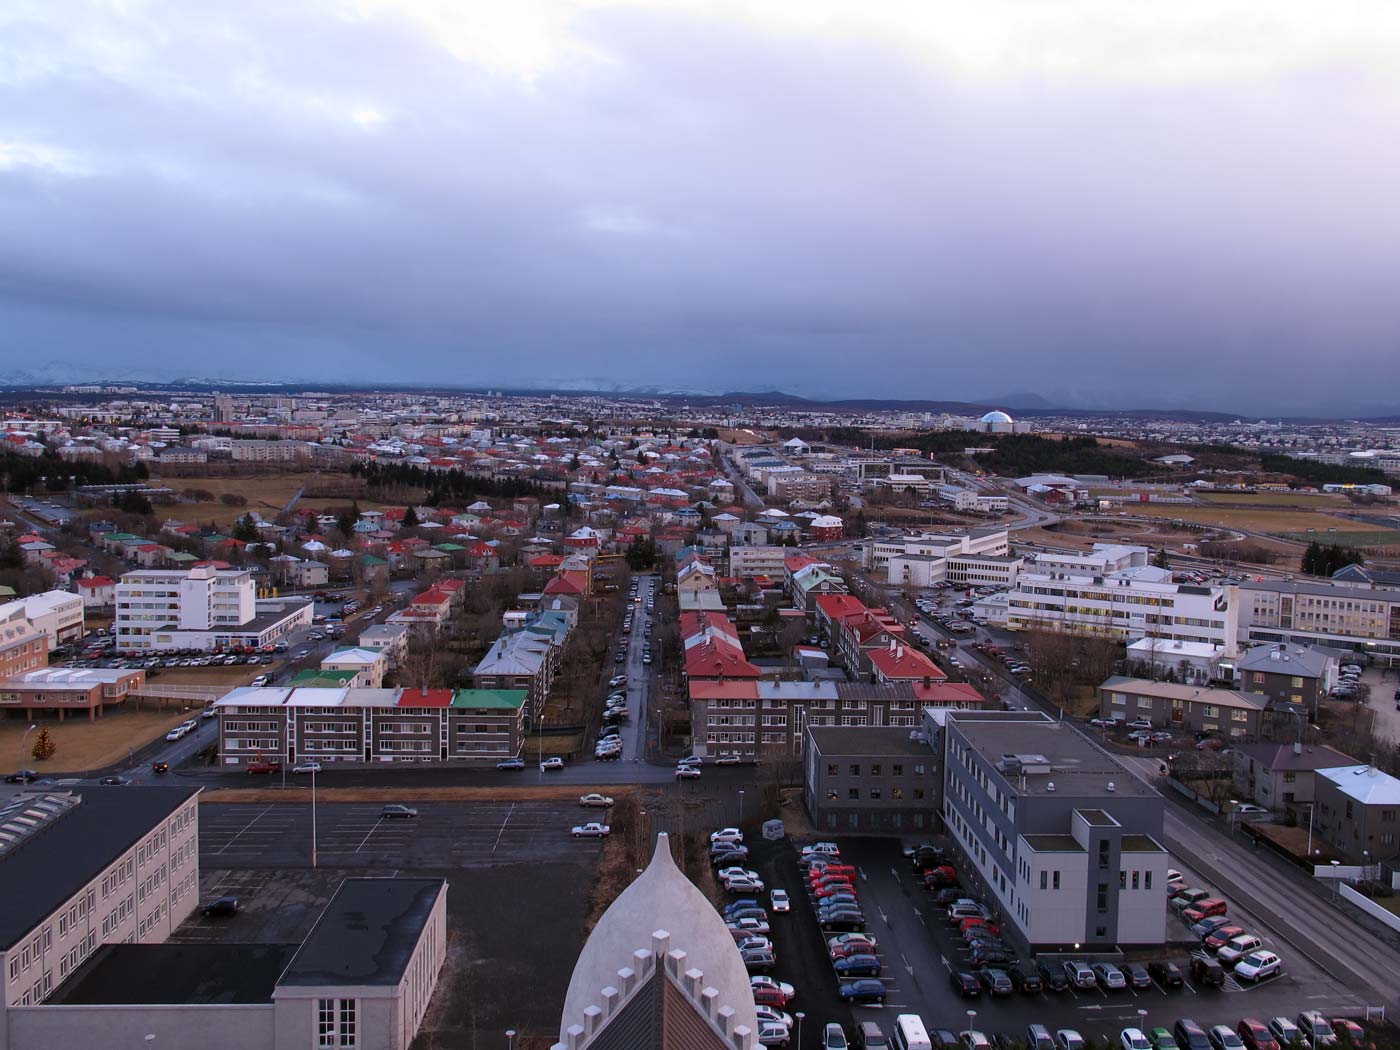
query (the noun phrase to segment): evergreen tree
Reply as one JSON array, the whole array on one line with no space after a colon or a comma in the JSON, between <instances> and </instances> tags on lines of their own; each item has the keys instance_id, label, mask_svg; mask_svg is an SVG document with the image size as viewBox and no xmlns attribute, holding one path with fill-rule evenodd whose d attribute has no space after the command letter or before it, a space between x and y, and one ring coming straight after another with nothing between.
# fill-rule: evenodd
<instances>
[{"instance_id":1,"label":"evergreen tree","mask_svg":"<svg viewBox=\"0 0 1400 1050\"><path fill-rule=\"evenodd\" d=\"M31 752L33 759L42 761L52 757L58 748L51 738L47 727L41 729Z\"/></svg>"},{"instance_id":2,"label":"evergreen tree","mask_svg":"<svg viewBox=\"0 0 1400 1050\"><path fill-rule=\"evenodd\" d=\"M254 522L251 514L245 514L236 521L232 532L233 538L248 543L257 541L260 535Z\"/></svg>"},{"instance_id":3,"label":"evergreen tree","mask_svg":"<svg viewBox=\"0 0 1400 1050\"><path fill-rule=\"evenodd\" d=\"M421 524L415 507L411 505L406 509L401 525L405 528L416 528Z\"/></svg>"},{"instance_id":4,"label":"evergreen tree","mask_svg":"<svg viewBox=\"0 0 1400 1050\"><path fill-rule=\"evenodd\" d=\"M1152 565L1158 568L1166 570L1170 568L1169 557L1165 547L1158 549L1152 560Z\"/></svg>"}]
</instances>

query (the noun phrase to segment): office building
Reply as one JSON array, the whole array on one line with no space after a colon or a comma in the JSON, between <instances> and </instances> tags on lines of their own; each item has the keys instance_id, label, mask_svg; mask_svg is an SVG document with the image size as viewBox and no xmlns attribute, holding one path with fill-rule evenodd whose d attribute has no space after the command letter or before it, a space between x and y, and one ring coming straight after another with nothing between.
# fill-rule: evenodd
<instances>
[{"instance_id":1,"label":"office building","mask_svg":"<svg viewBox=\"0 0 1400 1050\"><path fill-rule=\"evenodd\" d=\"M958 868L993 901L1005 934L1031 951L1161 945L1166 937L1164 900L1168 855L1162 844L1163 798L1070 724L1027 712L948 712L945 717L943 815L949 836L962 857Z\"/></svg>"},{"instance_id":2,"label":"office building","mask_svg":"<svg viewBox=\"0 0 1400 1050\"><path fill-rule=\"evenodd\" d=\"M80 595L65 591L53 590L10 601L0 606L0 623L8 622L17 615L22 615L34 629L47 635L49 651L81 638L84 634L84 605Z\"/></svg>"},{"instance_id":3,"label":"office building","mask_svg":"<svg viewBox=\"0 0 1400 1050\"><path fill-rule=\"evenodd\" d=\"M1239 584L1239 632L1241 643L1284 642L1305 645L1319 644L1334 649L1358 653L1373 662L1392 667L1400 665L1400 589L1359 584L1267 579Z\"/></svg>"},{"instance_id":4,"label":"office building","mask_svg":"<svg viewBox=\"0 0 1400 1050\"><path fill-rule=\"evenodd\" d=\"M933 831L938 815L942 774L939 755L932 749L925 737L906 728L874 728L819 727L808 725L803 756L804 776L804 799L815 830L824 834L878 834L897 835Z\"/></svg>"},{"instance_id":5,"label":"office building","mask_svg":"<svg viewBox=\"0 0 1400 1050\"><path fill-rule=\"evenodd\" d=\"M52 666L17 674L0 680L0 712L22 712L26 722L48 715L63 720L71 713L85 713L90 721L101 717L108 708L122 704L145 684L146 672L142 669L108 668L91 668Z\"/></svg>"},{"instance_id":6,"label":"office building","mask_svg":"<svg viewBox=\"0 0 1400 1050\"><path fill-rule=\"evenodd\" d=\"M119 650L165 650L189 648L212 651L238 646L259 648L276 643L298 627L311 625L314 603L305 599L257 600L251 571L240 569L219 569L207 564L184 570L142 570L122 574L116 588L114 629Z\"/></svg>"}]
</instances>

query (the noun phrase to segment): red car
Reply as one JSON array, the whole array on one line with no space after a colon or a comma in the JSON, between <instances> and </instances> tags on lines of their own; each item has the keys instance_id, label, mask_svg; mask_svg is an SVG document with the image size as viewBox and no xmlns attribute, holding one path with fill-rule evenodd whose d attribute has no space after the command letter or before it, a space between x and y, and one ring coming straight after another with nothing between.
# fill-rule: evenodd
<instances>
[{"instance_id":1,"label":"red car","mask_svg":"<svg viewBox=\"0 0 1400 1050\"><path fill-rule=\"evenodd\" d=\"M813 891L819 894L823 890L836 886L850 888L854 888L854 883L849 877L843 876L835 876L814 881L811 885Z\"/></svg>"},{"instance_id":2,"label":"red car","mask_svg":"<svg viewBox=\"0 0 1400 1050\"><path fill-rule=\"evenodd\" d=\"M1279 1044L1274 1036L1265 1023L1260 1020L1252 1018L1245 1018L1240 1021L1237 1027L1237 1033L1247 1050L1280 1050Z\"/></svg>"},{"instance_id":3,"label":"red car","mask_svg":"<svg viewBox=\"0 0 1400 1050\"><path fill-rule=\"evenodd\" d=\"M815 895L818 899L823 899L838 894L848 893L852 895L856 895L855 887L848 883L832 883L816 890Z\"/></svg>"},{"instance_id":4,"label":"red car","mask_svg":"<svg viewBox=\"0 0 1400 1050\"><path fill-rule=\"evenodd\" d=\"M1188 926L1194 924L1207 917L1227 915L1228 909L1227 902L1221 898L1205 898L1198 901L1183 913L1183 917Z\"/></svg>"},{"instance_id":5,"label":"red car","mask_svg":"<svg viewBox=\"0 0 1400 1050\"><path fill-rule=\"evenodd\" d=\"M834 863L823 865L813 865L808 876L814 881L823 876L841 876L856 877L857 869L852 865Z\"/></svg>"},{"instance_id":6,"label":"red car","mask_svg":"<svg viewBox=\"0 0 1400 1050\"><path fill-rule=\"evenodd\" d=\"M755 1004L779 1008L785 1007L788 1002L788 998L780 989L769 986L761 986L752 989Z\"/></svg>"},{"instance_id":7,"label":"red car","mask_svg":"<svg viewBox=\"0 0 1400 1050\"><path fill-rule=\"evenodd\" d=\"M874 950L871 944L867 942L852 941L840 944L830 950L830 955L833 960L853 955L865 955L874 954Z\"/></svg>"},{"instance_id":8,"label":"red car","mask_svg":"<svg viewBox=\"0 0 1400 1050\"><path fill-rule=\"evenodd\" d=\"M1343 1018L1338 1018L1331 1021L1334 1032L1343 1040L1358 1048L1373 1048L1375 1043L1367 1037L1365 1029L1355 1021Z\"/></svg>"},{"instance_id":9,"label":"red car","mask_svg":"<svg viewBox=\"0 0 1400 1050\"><path fill-rule=\"evenodd\" d=\"M989 932L996 934L1000 934L1000 928L997 924L990 922L984 918L974 917L962 919L959 925L960 931L965 934L969 929L976 928L983 928Z\"/></svg>"},{"instance_id":10,"label":"red car","mask_svg":"<svg viewBox=\"0 0 1400 1050\"><path fill-rule=\"evenodd\" d=\"M1204 938L1203 943L1208 950L1217 951L1233 938L1247 932L1239 925L1227 924L1216 929Z\"/></svg>"},{"instance_id":11,"label":"red car","mask_svg":"<svg viewBox=\"0 0 1400 1050\"><path fill-rule=\"evenodd\" d=\"M281 761L256 761L248 764L247 769L247 774L273 774L279 772L281 768Z\"/></svg>"}]
</instances>

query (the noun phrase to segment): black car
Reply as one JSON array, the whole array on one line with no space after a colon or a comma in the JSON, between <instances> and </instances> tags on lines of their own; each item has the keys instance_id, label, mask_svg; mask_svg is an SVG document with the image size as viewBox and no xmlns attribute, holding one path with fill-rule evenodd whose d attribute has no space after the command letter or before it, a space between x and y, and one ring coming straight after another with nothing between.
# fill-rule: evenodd
<instances>
[{"instance_id":1,"label":"black car","mask_svg":"<svg viewBox=\"0 0 1400 1050\"><path fill-rule=\"evenodd\" d=\"M1167 961L1153 961L1147 965L1148 974L1160 985L1165 988L1181 988L1184 984L1184 976L1181 969L1177 964Z\"/></svg>"},{"instance_id":2,"label":"black car","mask_svg":"<svg viewBox=\"0 0 1400 1050\"><path fill-rule=\"evenodd\" d=\"M712 855L711 860L713 865L717 867L723 867L731 865L742 865L747 859L747 851L742 852L736 851L726 851Z\"/></svg>"},{"instance_id":3,"label":"black car","mask_svg":"<svg viewBox=\"0 0 1400 1050\"><path fill-rule=\"evenodd\" d=\"M1011 980L1003 969L991 967L983 967L978 972L978 978L984 988L993 996L1010 996L1014 990Z\"/></svg>"},{"instance_id":4,"label":"black car","mask_svg":"<svg viewBox=\"0 0 1400 1050\"><path fill-rule=\"evenodd\" d=\"M1036 968L1039 975L1043 979L1045 989L1052 992L1063 992L1069 990L1069 983L1062 966L1052 960L1044 960L1036 964Z\"/></svg>"},{"instance_id":5,"label":"black car","mask_svg":"<svg viewBox=\"0 0 1400 1050\"><path fill-rule=\"evenodd\" d=\"M960 1042L956 1033L946 1029L935 1029L928 1032L934 1050L960 1050Z\"/></svg>"},{"instance_id":6,"label":"black car","mask_svg":"<svg viewBox=\"0 0 1400 1050\"><path fill-rule=\"evenodd\" d=\"M1225 979L1225 971L1218 961L1206 954L1192 955L1190 963L1190 970L1192 977L1198 984L1218 986L1223 986Z\"/></svg>"},{"instance_id":7,"label":"black car","mask_svg":"<svg viewBox=\"0 0 1400 1050\"><path fill-rule=\"evenodd\" d=\"M8 783L29 783L39 779L40 775L37 771L31 770L20 770L6 776L5 781Z\"/></svg>"},{"instance_id":8,"label":"black car","mask_svg":"<svg viewBox=\"0 0 1400 1050\"><path fill-rule=\"evenodd\" d=\"M239 910L239 902L237 898L232 896L224 896L216 899L204 905L201 910L204 915L210 917L230 917L236 915Z\"/></svg>"},{"instance_id":9,"label":"black car","mask_svg":"<svg viewBox=\"0 0 1400 1050\"><path fill-rule=\"evenodd\" d=\"M943 908L945 908L966 895L961 889L955 887L940 889L933 895L933 902Z\"/></svg>"},{"instance_id":10,"label":"black car","mask_svg":"<svg viewBox=\"0 0 1400 1050\"><path fill-rule=\"evenodd\" d=\"M838 980L842 980L857 977L879 977L881 966L878 957L868 954L858 954L840 958L834 961L833 966Z\"/></svg>"},{"instance_id":11,"label":"black car","mask_svg":"<svg viewBox=\"0 0 1400 1050\"><path fill-rule=\"evenodd\" d=\"M103 777L99 780L99 784L103 786L125 786L130 784L131 782L128 778L116 775Z\"/></svg>"},{"instance_id":12,"label":"black car","mask_svg":"<svg viewBox=\"0 0 1400 1050\"><path fill-rule=\"evenodd\" d=\"M954 990L963 998L978 998L981 994L982 986L976 974L970 972L954 970L950 972L950 982Z\"/></svg>"},{"instance_id":13,"label":"black car","mask_svg":"<svg viewBox=\"0 0 1400 1050\"><path fill-rule=\"evenodd\" d=\"M1151 989L1153 985L1152 979L1146 967L1140 964L1132 964L1121 967L1131 988L1138 989Z\"/></svg>"},{"instance_id":14,"label":"black car","mask_svg":"<svg viewBox=\"0 0 1400 1050\"><path fill-rule=\"evenodd\" d=\"M1044 983L1040 974L1027 964L1018 964L1007 967L1006 972L1017 991L1026 994L1038 994L1044 989Z\"/></svg>"},{"instance_id":15,"label":"black car","mask_svg":"<svg viewBox=\"0 0 1400 1050\"><path fill-rule=\"evenodd\" d=\"M989 952L974 952L969 959L969 963L977 968L990 967L1001 967L1016 961L1016 957L1013 953L1002 951L991 951Z\"/></svg>"},{"instance_id":16,"label":"black car","mask_svg":"<svg viewBox=\"0 0 1400 1050\"><path fill-rule=\"evenodd\" d=\"M169 772L169 766L168 762L162 761L158 761L153 764L152 769L155 774L162 775Z\"/></svg>"}]
</instances>

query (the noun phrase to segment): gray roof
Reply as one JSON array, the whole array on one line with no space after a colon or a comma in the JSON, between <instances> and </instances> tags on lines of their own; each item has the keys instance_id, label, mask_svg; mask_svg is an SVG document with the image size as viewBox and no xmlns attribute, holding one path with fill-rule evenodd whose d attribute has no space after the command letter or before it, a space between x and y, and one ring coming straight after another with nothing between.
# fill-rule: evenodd
<instances>
[{"instance_id":1,"label":"gray roof","mask_svg":"<svg viewBox=\"0 0 1400 1050\"><path fill-rule=\"evenodd\" d=\"M930 759L934 756L927 741L912 738L910 727L815 727L809 725L807 730L820 754L827 757L857 757L908 756Z\"/></svg>"},{"instance_id":2,"label":"gray roof","mask_svg":"<svg viewBox=\"0 0 1400 1050\"><path fill-rule=\"evenodd\" d=\"M1237 586L1240 591L1266 591L1285 594L1307 594L1315 596L1380 601L1400 601L1400 589L1376 587L1368 588L1302 580L1290 580L1266 579L1261 581L1244 581Z\"/></svg>"},{"instance_id":3,"label":"gray roof","mask_svg":"<svg viewBox=\"0 0 1400 1050\"><path fill-rule=\"evenodd\" d=\"M160 944L104 944L46 1001L51 1005L110 1005L269 1004L278 979L298 946L294 944L192 943L169 942Z\"/></svg>"},{"instance_id":4,"label":"gray roof","mask_svg":"<svg viewBox=\"0 0 1400 1050\"><path fill-rule=\"evenodd\" d=\"M1331 650L1324 650L1314 647L1295 644L1277 643L1252 647L1240 656L1237 667L1242 672L1260 672L1310 678L1324 677L1329 663L1336 659L1336 654Z\"/></svg>"},{"instance_id":5,"label":"gray roof","mask_svg":"<svg viewBox=\"0 0 1400 1050\"><path fill-rule=\"evenodd\" d=\"M1355 765L1355 759L1329 747L1321 745L1307 745L1297 749L1291 744L1253 743L1236 746L1237 750L1246 757L1254 760L1267 770L1280 771L1304 771Z\"/></svg>"},{"instance_id":6,"label":"gray roof","mask_svg":"<svg viewBox=\"0 0 1400 1050\"><path fill-rule=\"evenodd\" d=\"M1346 566L1334 572L1331 579L1347 582L1360 582L1377 586L1400 587L1400 572L1381 570L1355 564Z\"/></svg>"},{"instance_id":7,"label":"gray roof","mask_svg":"<svg viewBox=\"0 0 1400 1050\"><path fill-rule=\"evenodd\" d=\"M173 786L85 787L73 790L81 801L44 829L4 855L0 868L0 950L9 949L116 860L197 794L200 788Z\"/></svg>"},{"instance_id":8,"label":"gray roof","mask_svg":"<svg viewBox=\"0 0 1400 1050\"><path fill-rule=\"evenodd\" d=\"M1373 767L1359 764L1318 771L1318 776L1334 782L1342 793L1364 805L1400 806L1400 780Z\"/></svg>"},{"instance_id":9,"label":"gray roof","mask_svg":"<svg viewBox=\"0 0 1400 1050\"><path fill-rule=\"evenodd\" d=\"M397 985L402 978L439 895L446 890L446 881L438 878L403 878L381 879L359 878L345 880L324 910L279 982L280 986Z\"/></svg>"}]
</instances>

